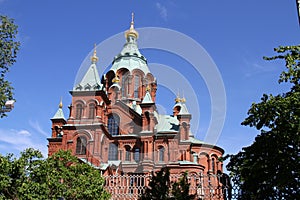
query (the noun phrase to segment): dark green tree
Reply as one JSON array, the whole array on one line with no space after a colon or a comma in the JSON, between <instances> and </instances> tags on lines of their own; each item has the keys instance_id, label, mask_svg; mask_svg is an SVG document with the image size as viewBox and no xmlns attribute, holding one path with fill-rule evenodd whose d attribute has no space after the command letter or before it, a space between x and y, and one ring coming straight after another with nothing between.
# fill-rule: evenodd
<instances>
[{"instance_id":1,"label":"dark green tree","mask_svg":"<svg viewBox=\"0 0 300 200\"><path fill-rule=\"evenodd\" d=\"M239 185L241 192L239 196L240 199L300 199L300 172L300 135L300 89L299 85L300 81L300 45L296 46L290 46L275 48L278 55L271 57L264 57L265 60L274 60L281 59L285 61L286 70L282 72L279 79L279 83L286 82L290 85L290 90L284 93L275 96L264 94L259 103L253 103L248 112L248 116L242 123L242 125L254 127L261 132L255 139L254 143L250 146L244 148L238 154L230 156L230 161L227 167L231 174L236 185Z\"/></svg>"},{"instance_id":2,"label":"dark green tree","mask_svg":"<svg viewBox=\"0 0 300 200\"><path fill-rule=\"evenodd\" d=\"M17 53L19 49L20 44L16 39L17 31L17 27L14 23L14 20L9 18L5 16L0 16L0 108L2 108L7 100L12 100L13 98L13 87L12 87L10 82L6 80L6 73L9 72L10 67L16 62L16 59ZM5 113L0 111L0 118L1 118L7 115Z\"/></svg>"},{"instance_id":3,"label":"dark green tree","mask_svg":"<svg viewBox=\"0 0 300 200\"><path fill-rule=\"evenodd\" d=\"M152 174L152 178L150 182L149 181L149 185L146 189L141 198L141 200L190 200L195 198L195 195L191 195L189 194L189 190L190 184L188 183L187 172L180 177L179 182L170 183L170 173L168 168L163 168L159 171L155 173L157 174Z\"/></svg>"},{"instance_id":4,"label":"dark green tree","mask_svg":"<svg viewBox=\"0 0 300 200\"><path fill-rule=\"evenodd\" d=\"M104 180L98 170L84 163L82 163L68 151L60 151L43 160L40 152L32 149L27 149L26 151L22 152L20 158L13 158L12 154L5 156L0 156L0 199L71 199L99 199L103 200L110 199L110 195L104 189Z\"/></svg>"},{"instance_id":5,"label":"dark green tree","mask_svg":"<svg viewBox=\"0 0 300 200\"><path fill-rule=\"evenodd\" d=\"M169 169L165 168L163 168L155 174L153 172L151 182L150 180L149 185L146 189L141 198L141 200L165 200L169 199L170 179L170 174Z\"/></svg>"},{"instance_id":6,"label":"dark green tree","mask_svg":"<svg viewBox=\"0 0 300 200\"><path fill-rule=\"evenodd\" d=\"M38 151L31 149L27 149L26 151L22 152L19 158L15 158L12 153L5 156L0 155L0 199L37 199L36 193L31 194L31 188L28 190L32 183L32 188L37 186L36 184L30 180L30 174L36 167L40 165L42 161L40 159L42 158L42 154Z\"/></svg>"},{"instance_id":7,"label":"dark green tree","mask_svg":"<svg viewBox=\"0 0 300 200\"><path fill-rule=\"evenodd\" d=\"M190 200L195 199L195 195L193 195L189 194L190 183L188 181L188 174L186 171L179 180L179 182L177 182L173 183L172 188L172 193L171 191L172 197L171 199L178 200Z\"/></svg>"}]
</instances>

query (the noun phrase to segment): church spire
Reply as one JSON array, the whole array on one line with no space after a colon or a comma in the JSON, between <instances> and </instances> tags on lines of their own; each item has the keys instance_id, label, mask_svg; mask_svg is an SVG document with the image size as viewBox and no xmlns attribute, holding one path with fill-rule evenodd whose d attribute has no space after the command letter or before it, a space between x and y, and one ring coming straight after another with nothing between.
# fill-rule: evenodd
<instances>
[{"instance_id":1,"label":"church spire","mask_svg":"<svg viewBox=\"0 0 300 200\"><path fill-rule=\"evenodd\" d=\"M51 118L54 119L65 119L64 114L62 108L63 106L62 101L62 97L60 100L59 106L57 107L59 107L57 111L53 117Z\"/></svg>"},{"instance_id":2,"label":"church spire","mask_svg":"<svg viewBox=\"0 0 300 200\"><path fill-rule=\"evenodd\" d=\"M125 37L126 39L130 36L132 36L136 38L138 38L139 34L138 33L134 28L134 13L132 13L132 18L129 30L128 29L125 33Z\"/></svg>"},{"instance_id":3,"label":"church spire","mask_svg":"<svg viewBox=\"0 0 300 200\"><path fill-rule=\"evenodd\" d=\"M82 79L78 84L74 86L73 90L76 91L82 91L87 90L85 91L95 90L99 90L101 87L101 83L99 75L97 68L96 63L98 60L96 49L96 44L94 44L94 49L93 56L90 57L92 63L90 65L88 69Z\"/></svg>"}]
</instances>

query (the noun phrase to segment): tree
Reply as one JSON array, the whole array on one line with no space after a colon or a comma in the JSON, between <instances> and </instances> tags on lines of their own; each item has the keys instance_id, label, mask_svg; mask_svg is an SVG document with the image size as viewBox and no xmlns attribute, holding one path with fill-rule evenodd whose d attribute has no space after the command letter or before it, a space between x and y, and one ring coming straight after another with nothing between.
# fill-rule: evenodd
<instances>
[{"instance_id":1,"label":"tree","mask_svg":"<svg viewBox=\"0 0 300 200\"><path fill-rule=\"evenodd\" d=\"M12 87L10 82L5 79L6 78L5 76L8 71L9 73L9 69L16 61L17 52L18 52L20 44L16 39L17 31L17 27L14 23L14 20L9 18L5 16L0 16L0 109L4 106L6 101L8 100L12 100L13 98L13 87ZM0 111L0 118L1 118L7 115L5 113Z\"/></svg>"},{"instance_id":2,"label":"tree","mask_svg":"<svg viewBox=\"0 0 300 200\"><path fill-rule=\"evenodd\" d=\"M286 82L290 84L291 88L285 93L276 95L276 96L264 94L259 103L253 103L248 112L248 116L242 123L242 125L254 127L261 132L255 139L254 143L250 146L243 148L242 151L235 155L231 155L227 167L233 177L235 184L239 185L241 192L239 196L240 199L300 199L299 171L300 169L300 135L300 85L300 45L297 46L290 46L275 48L275 50L279 55L272 57L264 57L265 60L272 60L283 59L285 62L286 70L282 72L279 79L279 83Z\"/></svg>"},{"instance_id":3,"label":"tree","mask_svg":"<svg viewBox=\"0 0 300 200\"><path fill-rule=\"evenodd\" d=\"M195 199L195 195L193 195L189 194L190 183L188 183L188 176L187 178L188 173L186 171L179 180L179 182L177 182L173 183L172 188L172 199L177 200L186 200Z\"/></svg>"},{"instance_id":4,"label":"tree","mask_svg":"<svg viewBox=\"0 0 300 200\"><path fill-rule=\"evenodd\" d=\"M23 152L22 152L19 158L14 158L13 154L9 154L5 156L0 155L0 199L20 199L24 198L31 199L35 197L35 194L30 195L30 190L26 190L33 182L29 179L29 175L32 170L41 163L42 154L38 151L31 149L29 149ZM33 187L37 186L33 183Z\"/></svg>"},{"instance_id":5,"label":"tree","mask_svg":"<svg viewBox=\"0 0 300 200\"><path fill-rule=\"evenodd\" d=\"M170 178L170 173L168 169L166 168L162 168L160 171L156 172L156 176L153 172L151 182L150 180L149 185L146 189L141 198L141 200L165 200L169 199Z\"/></svg>"},{"instance_id":6,"label":"tree","mask_svg":"<svg viewBox=\"0 0 300 200\"><path fill-rule=\"evenodd\" d=\"M12 154L5 156L0 156L0 199L99 199L103 200L111 198L110 196L104 189L104 180L98 170L84 163L82 163L68 151L63 151L61 150L50 157L46 159L42 159L42 155L38 150L28 149L26 151L22 152L19 158L13 158Z\"/></svg>"},{"instance_id":7,"label":"tree","mask_svg":"<svg viewBox=\"0 0 300 200\"><path fill-rule=\"evenodd\" d=\"M152 174L152 178L150 182L149 181L149 185L146 189L141 198L141 200L190 200L195 198L195 195L191 195L189 194L189 190L190 184L188 183L187 172L186 172L180 177L179 182L170 183L170 173L168 168L162 168L160 171L156 172L156 175Z\"/></svg>"}]
</instances>

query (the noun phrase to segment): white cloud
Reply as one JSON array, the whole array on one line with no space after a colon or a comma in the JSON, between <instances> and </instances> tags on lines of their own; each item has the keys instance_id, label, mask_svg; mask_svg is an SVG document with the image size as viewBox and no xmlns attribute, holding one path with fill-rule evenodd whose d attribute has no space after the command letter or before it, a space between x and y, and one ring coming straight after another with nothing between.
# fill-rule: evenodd
<instances>
[{"instance_id":1,"label":"white cloud","mask_svg":"<svg viewBox=\"0 0 300 200\"><path fill-rule=\"evenodd\" d=\"M266 73L275 72L276 70L276 68L272 66L270 66L270 64L263 60L259 61L260 62L255 61L251 61L246 58L243 58L244 62L246 67L244 67L244 75L247 77L251 77L259 74Z\"/></svg>"},{"instance_id":2,"label":"white cloud","mask_svg":"<svg viewBox=\"0 0 300 200\"><path fill-rule=\"evenodd\" d=\"M49 137L51 133L49 133L43 130L40 125L37 121L33 122L34 121L29 121L30 126L36 130L36 131L44 136Z\"/></svg>"},{"instance_id":3,"label":"white cloud","mask_svg":"<svg viewBox=\"0 0 300 200\"><path fill-rule=\"evenodd\" d=\"M25 148L23 147L28 147L33 146L33 142L31 140L30 136L31 134L26 130L22 130L18 131L18 130L11 129L9 130L0 130L0 136L1 134L0 141L1 142L3 142L9 144L9 148L11 148L19 150L23 150Z\"/></svg>"},{"instance_id":4,"label":"white cloud","mask_svg":"<svg viewBox=\"0 0 300 200\"><path fill-rule=\"evenodd\" d=\"M7 130L0 129L0 152L4 154L9 153L11 153L10 152L15 154L28 148L32 148L40 150L45 157L47 154L47 150L46 141L44 142L45 143L37 141L40 139L33 137L35 135L26 130L17 130L13 129Z\"/></svg>"},{"instance_id":5,"label":"white cloud","mask_svg":"<svg viewBox=\"0 0 300 200\"><path fill-rule=\"evenodd\" d=\"M20 130L22 131L18 131L17 134L19 135L30 136L31 135L29 131L25 130Z\"/></svg>"},{"instance_id":6,"label":"white cloud","mask_svg":"<svg viewBox=\"0 0 300 200\"><path fill-rule=\"evenodd\" d=\"M166 21L167 19L168 13L166 7L161 4L157 2L156 5L156 7L159 12L159 13L162 18L162 19Z\"/></svg>"}]
</instances>

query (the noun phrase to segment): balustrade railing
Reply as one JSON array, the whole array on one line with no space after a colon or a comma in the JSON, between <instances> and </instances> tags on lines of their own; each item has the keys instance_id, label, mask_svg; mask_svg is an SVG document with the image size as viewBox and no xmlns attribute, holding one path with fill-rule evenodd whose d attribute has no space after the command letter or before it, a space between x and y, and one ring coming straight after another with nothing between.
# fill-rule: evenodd
<instances>
[{"instance_id":1,"label":"balustrade railing","mask_svg":"<svg viewBox=\"0 0 300 200\"><path fill-rule=\"evenodd\" d=\"M217 175L213 174L189 174L187 178L190 185L190 194L195 194L196 198L203 200L208 199L212 200L216 199L225 200L230 200L237 199L239 188L232 186L232 183L227 175L225 176L222 174ZM129 174L125 175L114 175L104 176L105 180L105 187L110 194L112 194L112 199L117 200L125 200L130 199L132 200L140 198L147 187L152 177L152 174ZM175 175L171 174L170 177L170 183L178 182L182 175Z\"/></svg>"}]
</instances>

